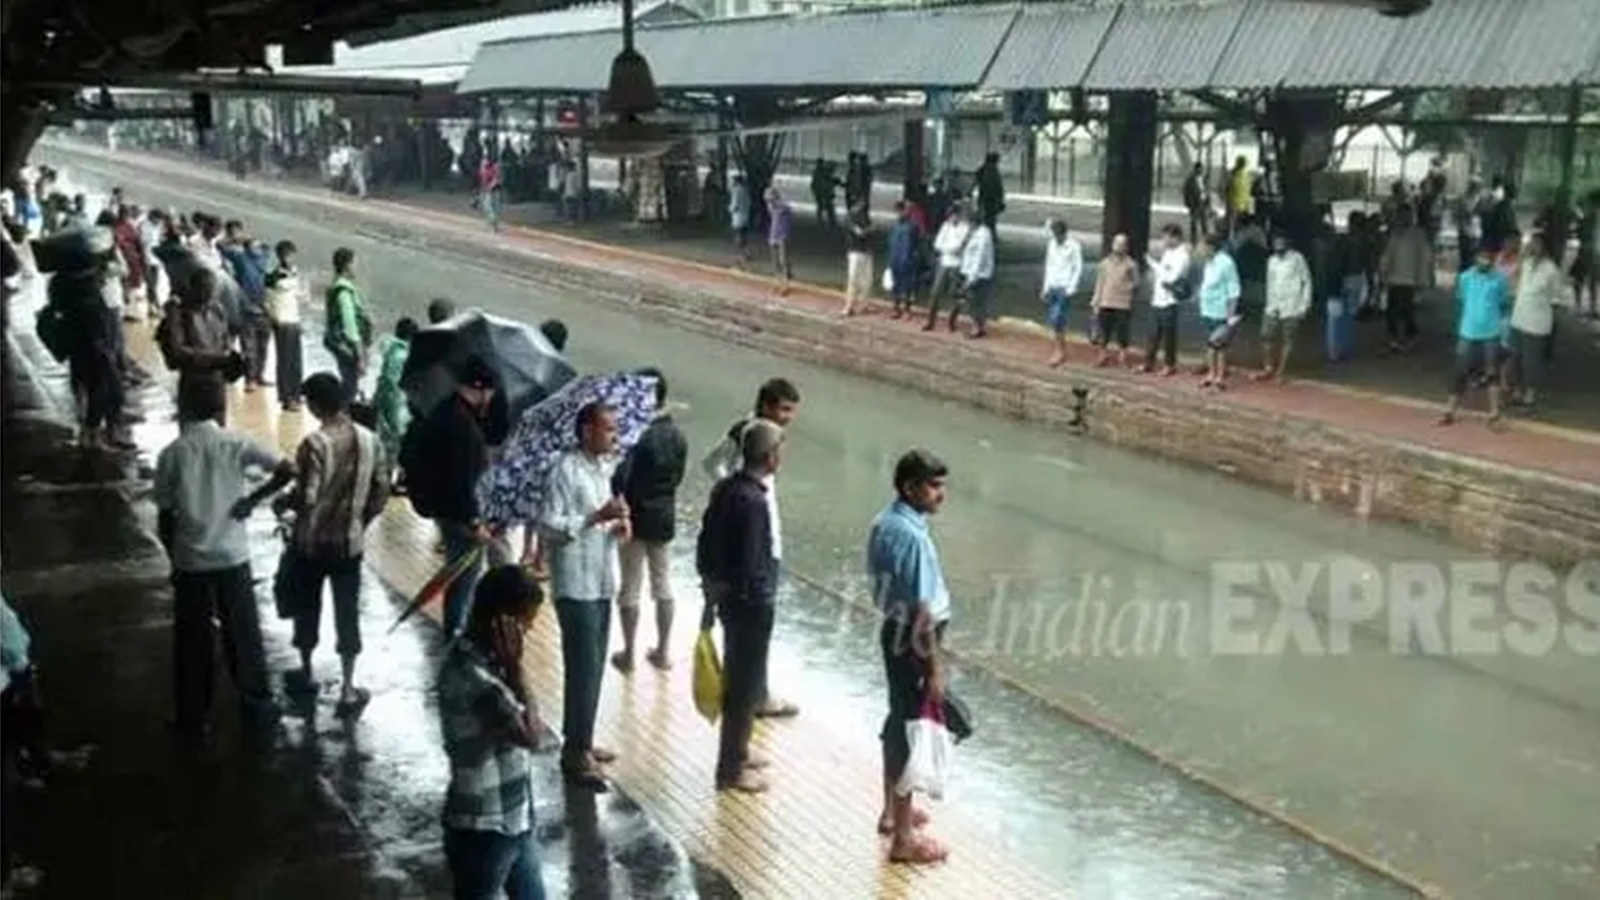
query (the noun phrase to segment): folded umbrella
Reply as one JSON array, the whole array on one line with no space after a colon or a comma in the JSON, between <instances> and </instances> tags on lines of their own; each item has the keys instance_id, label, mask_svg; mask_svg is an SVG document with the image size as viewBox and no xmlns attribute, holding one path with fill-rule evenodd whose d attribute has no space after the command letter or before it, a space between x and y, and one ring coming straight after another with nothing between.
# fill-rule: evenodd
<instances>
[{"instance_id":1,"label":"folded umbrella","mask_svg":"<svg viewBox=\"0 0 1600 900\"><path fill-rule=\"evenodd\" d=\"M618 453L623 453L636 444L656 414L656 378L629 373L579 376L547 399L523 413L498 458L485 473L478 486L480 509L487 520L497 527L507 527L534 519L543 500L549 474L559 456L577 446L576 423L579 410L593 402L602 402L615 409L618 429Z\"/></svg>"},{"instance_id":2,"label":"folded umbrella","mask_svg":"<svg viewBox=\"0 0 1600 900\"><path fill-rule=\"evenodd\" d=\"M491 413L490 444L500 443L493 432L506 430L528 410L572 380L577 372L535 327L471 309L439 324L421 329L413 338L400 383L413 407L426 414L456 390L456 368L473 355L481 358L494 369L499 386Z\"/></svg>"}]
</instances>

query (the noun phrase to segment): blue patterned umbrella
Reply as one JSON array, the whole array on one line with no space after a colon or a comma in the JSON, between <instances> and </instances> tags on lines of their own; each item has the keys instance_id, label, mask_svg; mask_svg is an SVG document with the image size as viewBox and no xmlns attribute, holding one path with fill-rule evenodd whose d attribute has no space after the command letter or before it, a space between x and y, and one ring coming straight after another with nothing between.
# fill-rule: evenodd
<instances>
[{"instance_id":1,"label":"blue patterned umbrella","mask_svg":"<svg viewBox=\"0 0 1600 900\"><path fill-rule=\"evenodd\" d=\"M559 455L576 447L576 418L581 409L594 401L604 402L616 411L618 430L618 453L624 453L637 442L656 414L656 378L629 373L580 376L543 401L525 411L498 458L485 473L477 488L484 519L499 528L534 520L544 497L548 476Z\"/></svg>"}]
</instances>

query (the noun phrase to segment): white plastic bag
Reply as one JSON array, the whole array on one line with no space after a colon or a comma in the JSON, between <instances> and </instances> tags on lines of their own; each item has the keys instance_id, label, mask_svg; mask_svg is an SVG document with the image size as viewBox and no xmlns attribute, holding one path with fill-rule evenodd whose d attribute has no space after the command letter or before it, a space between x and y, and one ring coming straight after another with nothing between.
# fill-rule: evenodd
<instances>
[{"instance_id":1,"label":"white plastic bag","mask_svg":"<svg viewBox=\"0 0 1600 900\"><path fill-rule=\"evenodd\" d=\"M893 269L886 267L883 272L881 283L882 290L886 294L894 294L894 282Z\"/></svg>"},{"instance_id":2,"label":"white plastic bag","mask_svg":"<svg viewBox=\"0 0 1600 900\"><path fill-rule=\"evenodd\" d=\"M906 766L896 786L896 793L902 798L918 792L936 800L942 800L947 783L950 752L952 743L938 707L926 705L918 719L906 723L907 735L910 751Z\"/></svg>"}]
</instances>

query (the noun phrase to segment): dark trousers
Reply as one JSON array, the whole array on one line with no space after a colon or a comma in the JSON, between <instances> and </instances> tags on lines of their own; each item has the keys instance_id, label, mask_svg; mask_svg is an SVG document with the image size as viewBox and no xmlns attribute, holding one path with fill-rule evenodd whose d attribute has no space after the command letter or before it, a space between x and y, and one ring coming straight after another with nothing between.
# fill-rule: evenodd
<instances>
[{"instance_id":1,"label":"dark trousers","mask_svg":"<svg viewBox=\"0 0 1600 900\"><path fill-rule=\"evenodd\" d=\"M299 401L304 373L304 358L301 327L297 322L274 325L274 338L276 345L276 385L281 404L286 405Z\"/></svg>"},{"instance_id":2,"label":"dark trousers","mask_svg":"<svg viewBox=\"0 0 1600 900\"><path fill-rule=\"evenodd\" d=\"M241 351L246 363L246 383L259 385L264 383L266 358L270 349L273 333L272 325L265 317L249 316L243 322L240 334Z\"/></svg>"},{"instance_id":3,"label":"dark trousers","mask_svg":"<svg viewBox=\"0 0 1600 900\"><path fill-rule=\"evenodd\" d=\"M359 356L343 351L337 351L333 353L344 390L344 398L346 403L351 403L358 397L360 390L361 367Z\"/></svg>"},{"instance_id":4,"label":"dark trousers","mask_svg":"<svg viewBox=\"0 0 1600 900\"><path fill-rule=\"evenodd\" d=\"M611 607L609 599L595 600L557 599L556 607L561 634L564 688L562 762L568 768L584 768L587 764L587 754L592 750L598 707L608 648Z\"/></svg>"},{"instance_id":5,"label":"dark trousers","mask_svg":"<svg viewBox=\"0 0 1600 900\"><path fill-rule=\"evenodd\" d=\"M454 900L544 900L545 895L534 833L530 831L519 835L445 828L444 850L452 881Z\"/></svg>"},{"instance_id":6,"label":"dark trousers","mask_svg":"<svg viewBox=\"0 0 1600 900\"><path fill-rule=\"evenodd\" d=\"M1389 285L1387 293L1386 322L1388 336L1391 341L1397 343L1407 343L1416 339L1419 333L1415 312L1416 287L1404 285Z\"/></svg>"},{"instance_id":7,"label":"dark trousers","mask_svg":"<svg viewBox=\"0 0 1600 900\"><path fill-rule=\"evenodd\" d=\"M299 590L303 592L299 611L294 620L293 646L307 653L319 645L324 582L331 582L338 656L344 659L358 656L362 649L360 630L359 604L362 570L362 557L344 558L318 558L299 556L296 562Z\"/></svg>"},{"instance_id":8,"label":"dark trousers","mask_svg":"<svg viewBox=\"0 0 1600 900\"><path fill-rule=\"evenodd\" d=\"M69 374L75 390L83 399L84 426L91 429L114 424L120 417L124 401L123 381L112 351L104 348L87 347L69 359Z\"/></svg>"},{"instance_id":9,"label":"dark trousers","mask_svg":"<svg viewBox=\"0 0 1600 900\"><path fill-rule=\"evenodd\" d=\"M939 265L937 269L929 293L929 310L928 323L930 327L935 323L941 301L947 298L951 299L951 319L952 325L961 305L958 296L960 285L960 277L958 268Z\"/></svg>"},{"instance_id":10,"label":"dark trousers","mask_svg":"<svg viewBox=\"0 0 1600 900\"><path fill-rule=\"evenodd\" d=\"M264 648L250 567L246 565L212 572L175 572L172 577L174 589L174 694L177 722L184 727L199 727L208 717L213 691L214 673L213 618L219 621L226 665L248 712L266 706L270 703Z\"/></svg>"},{"instance_id":11,"label":"dark trousers","mask_svg":"<svg viewBox=\"0 0 1600 900\"><path fill-rule=\"evenodd\" d=\"M906 732L906 723L917 719L920 714L928 671L926 660L917 653L911 627L893 618L887 618L880 631L880 646L887 676L888 710L880 736L882 743L885 780L898 781L911 754ZM935 641L942 646L945 626L940 623L935 632Z\"/></svg>"},{"instance_id":12,"label":"dark trousers","mask_svg":"<svg viewBox=\"0 0 1600 900\"><path fill-rule=\"evenodd\" d=\"M182 371L179 376L178 396L183 394L183 383L190 379L212 379L223 383L224 391L226 387L226 381L220 373L213 371L204 372ZM226 403L219 413L217 419L219 424L226 426L227 420Z\"/></svg>"},{"instance_id":13,"label":"dark trousers","mask_svg":"<svg viewBox=\"0 0 1600 900\"><path fill-rule=\"evenodd\" d=\"M1151 309L1152 320L1144 365L1146 369L1153 369L1159 351L1164 366L1170 368L1175 367L1177 359L1177 337L1179 306L1174 304L1168 307Z\"/></svg>"},{"instance_id":14,"label":"dark trousers","mask_svg":"<svg viewBox=\"0 0 1600 900\"><path fill-rule=\"evenodd\" d=\"M774 622L774 609L770 604L730 606L721 611L724 633L724 684L720 744L716 773L719 783L737 779L748 756L748 747L757 708L765 701L766 670Z\"/></svg>"}]
</instances>

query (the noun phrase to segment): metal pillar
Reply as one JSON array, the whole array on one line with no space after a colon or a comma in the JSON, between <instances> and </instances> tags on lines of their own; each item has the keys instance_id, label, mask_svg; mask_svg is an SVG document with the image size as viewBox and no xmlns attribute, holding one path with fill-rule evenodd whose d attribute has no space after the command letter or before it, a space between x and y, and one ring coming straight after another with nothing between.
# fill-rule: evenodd
<instances>
[{"instance_id":1,"label":"metal pillar","mask_svg":"<svg viewBox=\"0 0 1600 900\"><path fill-rule=\"evenodd\" d=\"M1156 151L1159 125L1157 96L1155 92L1113 92L1108 98L1106 145L1116 151L1106 153L1104 175L1103 246L1109 248L1113 237L1120 232L1128 236L1131 251L1136 259L1144 258L1150 235L1154 155Z\"/></svg>"},{"instance_id":2,"label":"metal pillar","mask_svg":"<svg viewBox=\"0 0 1600 900\"><path fill-rule=\"evenodd\" d=\"M904 122L904 167L903 190L905 196L912 197L920 196L925 190L928 181L926 160L925 121L921 119L912 119Z\"/></svg>"}]
</instances>

